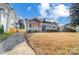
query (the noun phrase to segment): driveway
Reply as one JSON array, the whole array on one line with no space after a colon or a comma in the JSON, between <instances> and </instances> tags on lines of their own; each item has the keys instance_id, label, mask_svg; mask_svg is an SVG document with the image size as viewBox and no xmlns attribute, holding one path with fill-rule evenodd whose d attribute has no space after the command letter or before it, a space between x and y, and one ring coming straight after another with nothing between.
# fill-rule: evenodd
<instances>
[{"instance_id":1,"label":"driveway","mask_svg":"<svg viewBox=\"0 0 79 59\"><path fill-rule=\"evenodd\" d=\"M0 50L2 53L1 54L14 55L34 55L35 54L28 44L27 44L23 33L17 33L13 35L6 40L1 43L0 44L1 48L0 46Z\"/></svg>"}]
</instances>

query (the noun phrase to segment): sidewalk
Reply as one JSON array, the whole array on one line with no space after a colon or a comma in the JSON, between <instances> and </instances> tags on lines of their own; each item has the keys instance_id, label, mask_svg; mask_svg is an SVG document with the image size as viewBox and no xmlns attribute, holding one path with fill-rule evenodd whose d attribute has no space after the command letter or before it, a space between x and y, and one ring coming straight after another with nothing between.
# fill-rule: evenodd
<instances>
[{"instance_id":1,"label":"sidewalk","mask_svg":"<svg viewBox=\"0 0 79 59\"><path fill-rule=\"evenodd\" d=\"M1 51L1 49L4 50L6 51L3 53L2 52L3 55L7 54L8 55L34 55L35 53L33 51L28 45L25 40L24 34L22 33L19 33L15 34L9 38L5 41L0 44L0 46L2 46L2 48L0 48ZM8 51L5 50L7 50L8 48ZM4 48L4 46L5 46L5 47Z\"/></svg>"},{"instance_id":2,"label":"sidewalk","mask_svg":"<svg viewBox=\"0 0 79 59\"><path fill-rule=\"evenodd\" d=\"M4 54L11 55L35 55L35 54L31 48L25 43L27 42L24 42L18 45L14 48L12 48L14 49Z\"/></svg>"}]
</instances>

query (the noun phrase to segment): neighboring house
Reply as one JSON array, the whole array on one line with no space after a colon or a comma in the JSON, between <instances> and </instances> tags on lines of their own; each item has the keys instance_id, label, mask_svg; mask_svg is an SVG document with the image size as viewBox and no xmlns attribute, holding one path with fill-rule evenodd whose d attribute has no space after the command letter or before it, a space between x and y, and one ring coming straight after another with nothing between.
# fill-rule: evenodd
<instances>
[{"instance_id":1,"label":"neighboring house","mask_svg":"<svg viewBox=\"0 0 79 59\"><path fill-rule=\"evenodd\" d=\"M64 30L62 31L67 32L76 32L75 27L70 24L72 23L68 23L63 26L64 28Z\"/></svg>"},{"instance_id":2,"label":"neighboring house","mask_svg":"<svg viewBox=\"0 0 79 59\"><path fill-rule=\"evenodd\" d=\"M58 31L59 29L58 24L56 22L52 22L46 21L47 20L42 21L38 19L34 19L30 20L26 20L26 22L25 26L27 31L33 32L37 31L40 32L53 31Z\"/></svg>"},{"instance_id":3,"label":"neighboring house","mask_svg":"<svg viewBox=\"0 0 79 59\"><path fill-rule=\"evenodd\" d=\"M76 29L76 32L79 32L79 25L77 25L75 29Z\"/></svg>"},{"instance_id":4,"label":"neighboring house","mask_svg":"<svg viewBox=\"0 0 79 59\"><path fill-rule=\"evenodd\" d=\"M68 23L62 26L60 26L60 31L61 31L64 32L62 31L67 32L79 32L79 25L74 26L70 23Z\"/></svg>"},{"instance_id":5,"label":"neighboring house","mask_svg":"<svg viewBox=\"0 0 79 59\"><path fill-rule=\"evenodd\" d=\"M8 3L0 3L0 25L3 25L4 29L4 33L5 32L9 31L11 27L14 27L14 20L16 20L16 16L14 11L13 11Z\"/></svg>"},{"instance_id":6,"label":"neighboring house","mask_svg":"<svg viewBox=\"0 0 79 59\"><path fill-rule=\"evenodd\" d=\"M31 19L33 20L28 20L26 21L26 25L27 31L33 32L36 31L41 31L41 21L36 19Z\"/></svg>"},{"instance_id":7,"label":"neighboring house","mask_svg":"<svg viewBox=\"0 0 79 59\"><path fill-rule=\"evenodd\" d=\"M58 26L59 27L57 23L55 22L51 22L50 20L50 22L45 20L44 18L44 21L42 23L42 31L58 31L59 30Z\"/></svg>"}]
</instances>

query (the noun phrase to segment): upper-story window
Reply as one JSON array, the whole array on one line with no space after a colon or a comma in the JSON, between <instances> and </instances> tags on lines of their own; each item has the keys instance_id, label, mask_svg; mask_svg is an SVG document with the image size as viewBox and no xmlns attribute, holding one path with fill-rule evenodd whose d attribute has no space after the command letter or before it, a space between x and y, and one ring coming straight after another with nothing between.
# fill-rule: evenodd
<instances>
[{"instance_id":1,"label":"upper-story window","mask_svg":"<svg viewBox=\"0 0 79 59\"><path fill-rule=\"evenodd\" d=\"M6 17L6 15L3 11L3 17Z\"/></svg>"},{"instance_id":2,"label":"upper-story window","mask_svg":"<svg viewBox=\"0 0 79 59\"><path fill-rule=\"evenodd\" d=\"M2 14L3 12L3 17L7 18L7 16L5 12L3 10Z\"/></svg>"},{"instance_id":3,"label":"upper-story window","mask_svg":"<svg viewBox=\"0 0 79 59\"><path fill-rule=\"evenodd\" d=\"M5 17L6 19L7 16L6 11L2 8L0 8L0 11L4 18Z\"/></svg>"},{"instance_id":4,"label":"upper-story window","mask_svg":"<svg viewBox=\"0 0 79 59\"><path fill-rule=\"evenodd\" d=\"M56 28L56 25L53 25L53 28Z\"/></svg>"},{"instance_id":5,"label":"upper-story window","mask_svg":"<svg viewBox=\"0 0 79 59\"><path fill-rule=\"evenodd\" d=\"M55 28L55 26L52 27Z\"/></svg>"},{"instance_id":6,"label":"upper-story window","mask_svg":"<svg viewBox=\"0 0 79 59\"><path fill-rule=\"evenodd\" d=\"M43 28L46 28L46 24L43 24Z\"/></svg>"},{"instance_id":7,"label":"upper-story window","mask_svg":"<svg viewBox=\"0 0 79 59\"><path fill-rule=\"evenodd\" d=\"M51 27L51 24L49 24L49 27Z\"/></svg>"}]
</instances>

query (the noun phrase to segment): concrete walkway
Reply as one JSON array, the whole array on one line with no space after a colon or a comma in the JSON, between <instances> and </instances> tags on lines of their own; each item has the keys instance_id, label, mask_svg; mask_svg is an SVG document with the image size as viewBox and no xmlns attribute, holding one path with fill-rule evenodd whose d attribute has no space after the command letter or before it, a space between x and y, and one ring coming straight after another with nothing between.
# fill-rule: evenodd
<instances>
[{"instance_id":1,"label":"concrete walkway","mask_svg":"<svg viewBox=\"0 0 79 59\"><path fill-rule=\"evenodd\" d=\"M7 54L7 55L35 55L35 53L33 52L33 50L30 48L30 46L26 43L25 38L23 33L18 33L13 35L13 36L10 37L6 41L4 41L0 44L2 47L0 48L0 50L3 50L4 53L2 53L3 55ZM5 46L4 48L3 46ZM3 47L3 48L2 47ZM5 52L4 51L5 51Z\"/></svg>"},{"instance_id":2,"label":"concrete walkway","mask_svg":"<svg viewBox=\"0 0 79 59\"><path fill-rule=\"evenodd\" d=\"M5 53L5 54L10 55L35 55L35 54L31 48L25 43L27 42L24 42L18 45L14 48L12 48L14 49L10 51Z\"/></svg>"}]
</instances>

